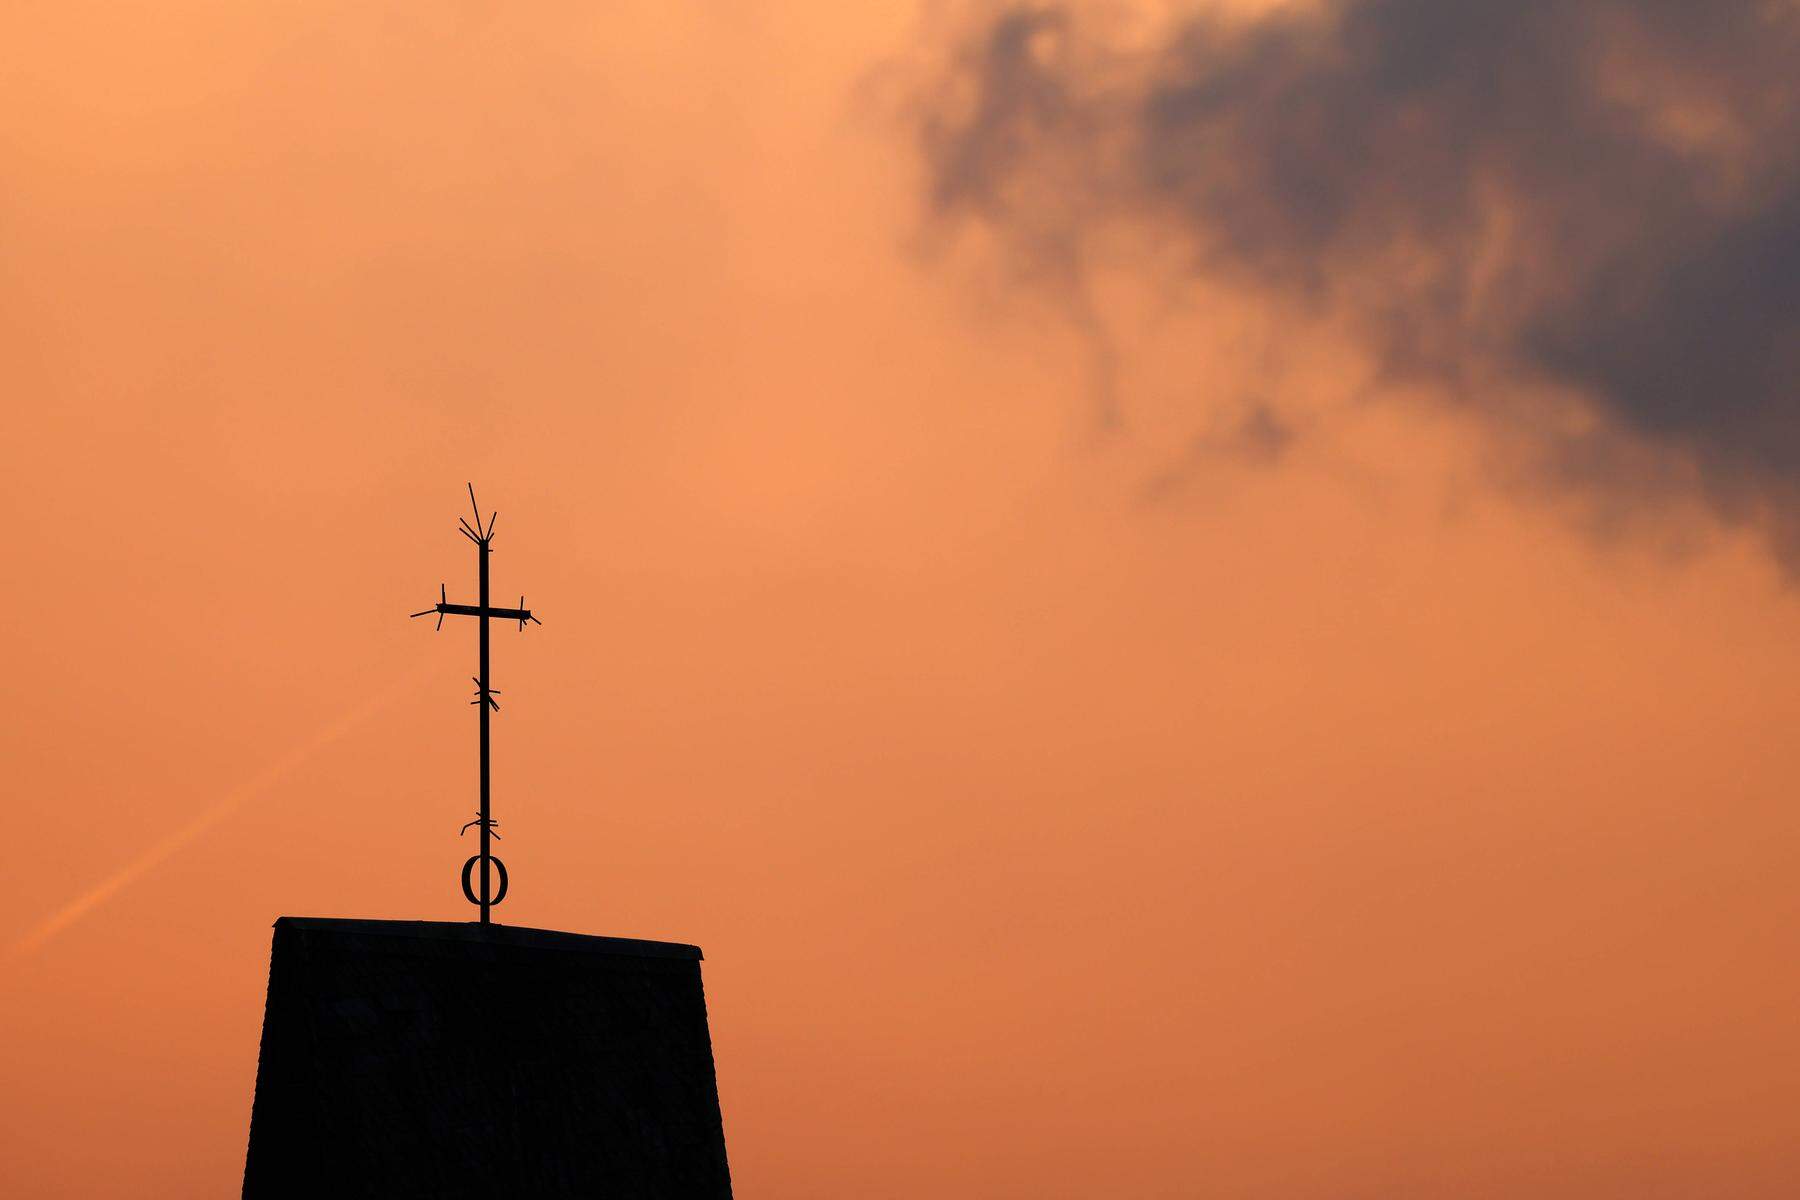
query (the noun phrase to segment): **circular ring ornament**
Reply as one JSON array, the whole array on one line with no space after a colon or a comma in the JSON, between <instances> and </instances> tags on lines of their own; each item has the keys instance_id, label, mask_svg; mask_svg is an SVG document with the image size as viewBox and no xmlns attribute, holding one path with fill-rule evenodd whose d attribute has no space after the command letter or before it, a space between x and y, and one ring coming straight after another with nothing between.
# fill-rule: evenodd
<instances>
[{"instance_id":1,"label":"circular ring ornament","mask_svg":"<svg viewBox=\"0 0 1800 1200\"><path fill-rule=\"evenodd\" d=\"M479 906L482 902L474 892L471 883L471 872L484 856L478 854L471 857L466 861L462 870L461 883L464 894L469 903ZM489 901L490 907L500 904L506 896L509 884L507 871L503 862L496 856L487 856L499 875L499 884L497 893Z\"/></svg>"}]
</instances>

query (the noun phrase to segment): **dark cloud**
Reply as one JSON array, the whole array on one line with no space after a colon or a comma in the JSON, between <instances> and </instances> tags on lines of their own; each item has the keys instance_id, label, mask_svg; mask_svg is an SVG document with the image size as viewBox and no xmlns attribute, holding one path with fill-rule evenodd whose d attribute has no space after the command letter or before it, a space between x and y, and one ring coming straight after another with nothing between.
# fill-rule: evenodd
<instances>
[{"instance_id":1,"label":"dark cloud","mask_svg":"<svg viewBox=\"0 0 1800 1200\"><path fill-rule=\"evenodd\" d=\"M1178 233L1197 273L1237 280L1357 321L1389 375L1428 380L1536 441L1542 462L1594 488L1647 493L1670 485L1698 489L1724 516L1768 528L1790 562L1800 564L1800 65L1800 6L1789 0L1349 0L1244 22L1201 11L1169 24L1150 46L1110 41L1063 5L1015 7L990 13L967 31L921 125L936 218L987 223L1058 287L1079 290L1083 248L1102 225L1124 220ZM1586 421L1543 420L1542 394L1578 396Z\"/></svg>"}]
</instances>

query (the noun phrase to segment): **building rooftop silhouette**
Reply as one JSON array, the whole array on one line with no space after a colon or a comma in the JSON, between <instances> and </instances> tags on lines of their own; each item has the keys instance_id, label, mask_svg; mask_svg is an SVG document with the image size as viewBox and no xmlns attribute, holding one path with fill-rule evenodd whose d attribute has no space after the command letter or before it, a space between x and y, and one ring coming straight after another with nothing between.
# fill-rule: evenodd
<instances>
[{"instance_id":1,"label":"building rooftop silhouette","mask_svg":"<svg viewBox=\"0 0 1800 1200\"><path fill-rule=\"evenodd\" d=\"M244 1183L244 1196L527 1196L730 1197L730 1186L697 946L582 935L493 924L282 917L276 923Z\"/></svg>"}]
</instances>

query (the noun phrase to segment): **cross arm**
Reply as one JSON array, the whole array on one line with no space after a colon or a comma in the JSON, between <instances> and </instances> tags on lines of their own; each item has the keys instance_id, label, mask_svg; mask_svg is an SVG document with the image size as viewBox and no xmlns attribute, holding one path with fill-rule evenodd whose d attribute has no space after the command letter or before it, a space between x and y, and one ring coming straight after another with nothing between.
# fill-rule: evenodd
<instances>
[{"instance_id":1,"label":"cross arm","mask_svg":"<svg viewBox=\"0 0 1800 1200\"><path fill-rule=\"evenodd\" d=\"M511 608L485 607L441 602L431 610L441 614L479 616L524 622L531 621L541 624L527 608Z\"/></svg>"},{"instance_id":2,"label":"cross arm","mask_svg":"<svg viewBox=\"0 0 1800 1200\"><path fill-rule=\"evenodd\" d=\"M414 618L435 613L439 619L437 623L440 630L444 615L465 615L518 621L521 631L527 622L543 624L529 609L523 607L523 597L521 597L521 606L517 608L502 608L487 606L455 604L442 597L440 602L430 608L409 615Z\"/></svg>"}]
</instances>

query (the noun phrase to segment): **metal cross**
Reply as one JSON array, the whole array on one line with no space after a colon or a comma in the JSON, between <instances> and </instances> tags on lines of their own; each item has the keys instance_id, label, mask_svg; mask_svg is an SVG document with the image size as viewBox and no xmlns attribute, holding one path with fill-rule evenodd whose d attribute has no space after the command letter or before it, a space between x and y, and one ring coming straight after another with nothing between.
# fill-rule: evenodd
<instances>
[{"instance_id":1,"label":"metal cross","mask_svg":"<svg viewBox=\"0 0 1800 1200\"><path fill-rule=\"evenodd\" d=\"M432 607L410 615L416 617L437 613L439 631L445 614L478 617L479 655L474 704L479 712L479 808L476 819L465 824L458 836L472 826L479 828L480 852L466 860L461 873L462 890L467 901L480 907L480 923L490 924L490 908L504 901L509 881L504 863L490 852L490 837L499 839L490 811L490 712L499 710L494 697L500 693L489 686L489 618L516 620L522 632L528 622L542 623L525 607L522 595L519 608L496 608L489 605L489 575L488 556L491 552L496 511L484 525L470 483L469 493L474 512L474 525L459 518L460 531L476 545L478 560L478 602L475 606L448 603L446 587L440 584L440 601ZM479 895L471 888L471 870L479 863ZM497 894L490 889L490 867L499 873L499 889Z\"/></svg>"}]
</instances>

